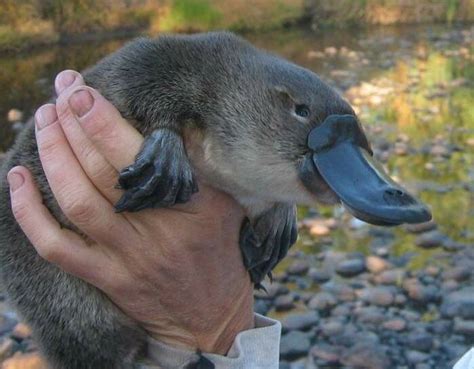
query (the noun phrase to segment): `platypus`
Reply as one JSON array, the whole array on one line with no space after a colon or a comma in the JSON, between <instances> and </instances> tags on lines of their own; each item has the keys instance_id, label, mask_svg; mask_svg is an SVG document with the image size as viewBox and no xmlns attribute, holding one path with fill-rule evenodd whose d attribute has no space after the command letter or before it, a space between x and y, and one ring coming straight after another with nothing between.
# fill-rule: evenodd
<instances>
[{"instance_id":1,"label":"platypus","mask_svg":"<svg viewBox=\"0 0 474 369\"><path fill-rule=\"evenodd\" d=\"M258 286L284 256L297 237L296 204L343 204L356 216L371 223L387 225L427 221L431 216L425 207L384 174L372 160L370 145L352 108L341 96L314 73L270 53L260 50L238 36L225 32L189 35L166 35L155 39L141 38L131 42L83 73L86 83L99 91L116 106L123 116L145 136L144 144L134 163L119 173L118 184L124 194L116 205L116 211L139 211L146 208L163 208L186 202L199 190L196 178L233 196L245 208L247 217L241 229L240 245L245 265L253 282ZM33 123L29 123L8 154L1 172L0 205L0 255L1 277L11 302L30 326L39 345L54 369L131 369L145 337L143 331L115 307L102 292L41 259L16 222L11 210L6 174L13 166L22 165L32 172L44 198L44 203L63 226L75 229L62 213L49 188L38 156Z\"/></svg>"}]
</instances>

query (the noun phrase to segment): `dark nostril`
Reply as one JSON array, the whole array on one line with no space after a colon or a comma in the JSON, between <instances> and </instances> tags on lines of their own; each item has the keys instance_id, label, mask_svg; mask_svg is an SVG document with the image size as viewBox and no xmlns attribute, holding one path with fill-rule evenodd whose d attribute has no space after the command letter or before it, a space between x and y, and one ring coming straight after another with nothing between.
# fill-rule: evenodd
<instances>
[{"instance_id":1,"label":"dark nostril","mask_svg":"<svg viewBox=\"0 0 474 369\"><path fill-rule=\"evenodd\" d=\"M386 194L392 196L403 196L404 194L401 190L395 189L389 189L385 191Z\"/></svg>"}]
</instances>

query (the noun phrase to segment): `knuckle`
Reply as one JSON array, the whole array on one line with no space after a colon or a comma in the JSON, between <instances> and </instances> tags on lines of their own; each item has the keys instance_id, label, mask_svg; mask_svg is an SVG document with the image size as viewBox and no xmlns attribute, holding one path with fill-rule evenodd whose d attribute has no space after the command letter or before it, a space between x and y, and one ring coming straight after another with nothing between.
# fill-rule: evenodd
<instances>
[{"instance_id":1,"label":"knuckle","mask_svg":"<svg viewBox=\"0 0 474 369\"><path fill-rule=\"evenodd\" d=\"M50 262L57 264L61 262L62 256L62 250L59 243L54 239L50 240L47 240L47 242L38 242L36 246L35 245L36 250L40 257Z\"/></svg>"},{"instance_id":2,"label":"knuckle","mask_svg":"<svg viewBox=\"0 0 474 369\"><path fill-rule=\"evenodd\" d=\"M75 222L83 224L94 221L95 209L93 205L89 200L85 200L84 196L78 196L74 199L70 198L63 206L62 209L68 218L69 218Z\"/></svg>"},{"instance_id":3,"label":"knuckle","mask_svg":"<svg viewBox=\"0 0 474 369\"><path fill-rule=\"evenodd\" d=\"M12 210L15 218L20 224L27 218L30 213L28 204L24 203L20 201L13 200L12 203Z\"/></svg>"}]
</instances>

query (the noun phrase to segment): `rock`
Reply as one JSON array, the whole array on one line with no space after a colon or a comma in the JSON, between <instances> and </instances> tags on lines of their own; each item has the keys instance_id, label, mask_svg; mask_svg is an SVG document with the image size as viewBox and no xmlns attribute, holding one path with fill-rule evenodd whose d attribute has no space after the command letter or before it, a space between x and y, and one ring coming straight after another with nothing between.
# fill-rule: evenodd
<instances>
[{"instance_id":1,"label":"rock","mask_svg":"<svg viewBox=\"0 0 474 369\"><path fill-rule=\"evenodd\" d=\"M361 291L360 296L362 300L369 303L369 304L381 306L389 306L393 304L395 298L394 294L389 287L372 287L370 288L366 288Z\"/></svg>"},{"instance_id":2,"label":"rock","mask_svg":"<svg viewBox=\"0 0 474 369\"><path fill-rule=\"evenodd\" d=\"M22 354L20 353L16 354L12 357L3 362L1 369L48 369L48 365L44 360L39 354L40 353L26 353Z\"/></svg>"},{"instance_id":3,"label":"rock","mask_svg":"<svg viewBox=\"0 0 474 369\"><path fill-rule=\"evenodd\" d=\"M374 275L374 279L375 283L389 285L401 285L404 279L405 275L405 271L401 269L394 269L392 270L388 270L381 273L375 276Z\"/></svg>"},{"instance_id":4,"label":"rock","mask_svg":"<svg viewBox=\"0 0 474 369\"><path fill-rule=\"evenodd\" d=\"M270 308L269 304L265 301L261 299L256 299L254 305L254 311L259 314L264 315L270 310Z\"/></svg>"},{"instance_id":5,"label":"rock","mask_svg":"<svg viewBox=\"0 0 474 369\"><path fill-rule=\"evenodd\" d=\"M15 344L16 344L12 339L7 337L7 338L2 339L1 343L0 344L0 362L2 362L12 355L14 351Z\"/></svg>"},{"instance_id":6,"label":"rock","mask_svg":"<svg viewBox=\"0 0 474 369\"><path fill-rule=\"evenodd\" d=\"M447 280L451 279L460 282L467 280L471 277L472 273L472 268L467 267L463 266L458 266L449 269L444 272L442 276L443 280Z\"/></svg>"},{"instance_id":7,"label":"rock","mask_svg":"<svg viewBox=\"0 0 474 369\"><path fill-rule=\"evenodd\" d=\"M436 230L432 230L434 231L427 232L420 235L416 238L415 242L416 246L427 249L435 248L443 245L443 243L449 238Z\"/></svg>"},{"instance_id":8,"label":"rock","mask_svg":"<svg viewBox=\"0 0 474 369\"><path fill-rule=\"evenodd\" d=\"M340 358L341 354L341 348L325 344L319 344L311 348L310 354L317 359L327 364L335 364L339 363Z\"/></svg>"},{"instance_id":9,"label":"rock","mask_svg":"<svg viewBox=\"0 0 474 369\"><path fill-rule=\"evenodd\" d=\"M311 344L307 334L299 331L290 331L290 332L282 336L280 346L280 356L285 359L293 359L301 357L306 355L310 348Z\"/></svg>"},{"instance_id":10,"label":"rock","mask_svg":"<svg viewBox=\"0 0 474 369\"><path fill-rule=\"evenodd\" d=\"M355 294L354 289L347 285L348 284L340 283L332 283L330 282L323 285L322 288L324 292L328 292L334 295L338 300L346 302L352 301L356 298Z\"/></svg>"},{"instance_id":11,"label":"rock","mask_svg":"<svg viewBox=\"0 0 474 369\"><path fill-rule=\"evenodd\" d=\"M374 324L376 325L381 324L387 320L387 316L383 310L377 307L373 306L369 306L367 307L362 307L354 310L354 314L358 317L357 318L360 324Z\"/></svg>"},{"instance_id":12,"label":"rock","mask_svg":"<svg viewBox=\"0 0 474 369\"><path fill-rule=\"evenodd\" d=\"M308 271L308 275L314 282L319 283L324 283L331 279L331 274L326 270L312 268Z\"/></svg>"},{"instance_id":13,"label":"rock","mask_svg":"<svg viewBox=\"0 0 474 369\"><path fill-rule=\"evenodd\" d=\"M7 120L10 122L14 122L21 121L23 118L23 112L17 109L10 109L7 114Z\"/></svg>"},{"instance_id":14,"label":"rock","mask_svg":"<svg viewBox=\"0 0 474 369\"><path fill-rule=\"evenodd\" d=\"M292 309L294 306L294 298L292 294L288 294L284 295L281 295L275 298L274 302L275 310L280 312L281 311L286 311Z\"/></svg>"},{"instance_id":15,"label":"rock","mask_svg":"<svg viewBox=\"0 0 474 369\"><path fill-rule=\"evenodd\" d=\"M467 319L474 319L474 287L466 287L462 289L451 293L446 296L440 308L440 311L443 317L452 318L457 317Z\"/></svg>"},{"instance_id":16,"label":"rock","mask_svg":"<svg viewBox=\"0 0 474 369\"><path fill-rule=\"evenodd\" d=\"M288 331L299 330L304 331L312 328L318 324L319 320L319 315L315 312L309 312L305 313L293 314L288 316L282 320L282 327L284 331Z\"/></svg>"},{"instance_id":17,"label":"rock","mask_svg":"<svg viewBox=\"0 0 474 369\"><path fill-rule=\"evenodd\" d=\"M420 303L427 303L438 302L441 298L439 289L435 285L431 285L425 286L420 282L416 279L409 279L411 280L406 280L403 284L404 289L408 292L409 297L413 300Z\"/></svg>"},{"instance_id":18,"label":"rock","mask_svg":"<svg viewBox=\"0 0 474 369\"><path fill-rule=\"evenodd\" d=\"M343 355L342 362L345 365L352 368L375 369L384 369L391 368L391 363L389 357L387 356L385 348L381 345L375 344L360 343L355 345L351 348Z\"/></svg>"},{"instance_id":19,"label":"rock","mask_svg":"<svg viewBox=\"0 0 474 369\"><path fill-rule=\"evenodd\" d=\"M31 328L27 325L25 323L19 322L15 327L12 332L11 336L17 339L22 340L26 339L31 337L32 333Z\"/></svg>"},{"instance_id":20,"label":"rock","mask_svg":"<svg viewBox=\"0 0 474 369\"><path fill-rule=\"evenodd\" d=\"M17 323L16 320L10 318L6 316L5 317L6 313L5 315L0 315L0 335L2 335L6 333L8 333L14 328Z\"/></svg>"},{"instance_id":21,"label":"rock","mask_svg":"<svg viewBox=\"0 0 474 369\"><path fill-rule=\"evenodd\" d=\"M433 347L433 340L432 335L428 333L423 331L413 332L408 335L406 339L407 345L411 349L418 351L426 352L430 352Z\"/></svg>"},{"instance_id":22,"label":"rock","mask_svg":"<svg viewBox=\"0 0 474 369\"><path fill-rule=\"evenodd\" d=\"M344 331L344 327L342 323L338 321L334 320L321 324L321 332L327 337L331 337L336 336L340 334Z\"/></svg>"},{"instance_id":23,"label":"rock","mask_svg":"<svg viewBox=\"0 0 474 369\"><path fill-rule=\"evenodd\" d=\"M372 273L379 273L391 267L390 263L384 259L378 256L375 256L371 255L366 258L366 268Z\"/></svg>"},{"instance_id":24,"label":"rock","mask_svg":"<svg viewBox=\"0 0 474 369\"><path fill-rule=\"evenodd\" d=\"M354 259L345 260L339 263L336 268L336 272L340 275L344 277L353 277L364 272L366 269L365 261L359 258L356 258Z\"/></svg>"},{"instance_id":25,"label":"rock","mask_svg":"<svg viewBox=\"0 0 474 369\"><path fill-rule=\"evenodd\" d=\"M319 237L326 236L330 234L330 228L325 224L321 222L316 222L318 223L315 223L310 227L309 232L312 236Z\"/></svg>"},{"instance_id":26,"label":"rock","mask_svg":"<svg viewBox=\"0 0 474 369\"><path fill-rule=\"evenodd\" d=\"M297 275L301 276L306 274L308 271L310 266L308 261L304 260L297 260L292 263L287 269L288 274L293 275Z\"/></svg>"},{"instance_id":27,"label":"rock","mask_svg":"<svg viewBox=\"0 0 474 369\"><path fill-rule=\"evenodd\" d=\"M406 352L406 357L407 361L411 364L416 364L421 363L428 360L430 356L428 354L421 352L413 350L410 350Z\"/></svg>"},{"instance_id":28,"label":"rock","mask_svg":"<svg viewBox=\"0 0 474 369\"><path fill-rule=\"evenodd\" d=\"M468 320L456 319L454 323L453 331L458 334L460 334L468 336L474 338L474 320Z\"/></svg>"},{"instance_id":29,"label":"rock","mask_svg":"<svg viewBox=\"0 0 474 369\"><path fill-rule=\"evenodd\" d=\"M325 57L325 54L322 52L318 51L310 50L307 54L308 59L312 59L323 58Z\"/></svg>"},{"instance_id":30,"label":"rock","mask_svg":"<svg viewBox=\"0 0 474 369\"><path fill-rule=\"evenodd\" d=\"M311 309L313 309L321 311L325 311L329 310L337 304L337 299L331 293L322 291L318 293L309 301L308 306Z\"/></svg>"},{"instance_id":31,"label":"rock","mask_svg":"<svg viewBox=\"0 0 474 369\"><path fill-rule=\"evenodd\" d=\"M389 330L393 331L398 332L405 330L407 325L405 320L401 319L390 319L392 320L385 321L382 326L386 329Z\"/></svg>"},{"instance_id":32,"label":"rock","mask_svg":"<svg viewBox=\"0 0 474 369\"><path fill-rule=\"evenodd\" d=\"M324 50L325 54L327 54L327 55L332 57L336 55L338 51L336 47L326 47Z\"/></svg>"},{"instance_id":33,"label":"rock","mask_svg":"<svg viewBox=\"0 0 474 369\"><path fill-rule=\"evenodd\" d=\"M405 228L408 232L418 234L416 233L421 233L433 230L437 228L437 224L432 220L430 220L430 221L422 223L413 224L409 224L405 226Z\"/></svg>"},{"instance_id":34,"label":"rock","mask_svg":"<svg viewBox=\"0 0 474 369\"><path fill-rule=\"evenodd\" d=\"M335 306L331 312L331 315L335 317L341 316L342 317L346 317L350 315L351 314L351 310L350 306L347 305L349 304L342 304Z\"/></svg>"}]
</instances>

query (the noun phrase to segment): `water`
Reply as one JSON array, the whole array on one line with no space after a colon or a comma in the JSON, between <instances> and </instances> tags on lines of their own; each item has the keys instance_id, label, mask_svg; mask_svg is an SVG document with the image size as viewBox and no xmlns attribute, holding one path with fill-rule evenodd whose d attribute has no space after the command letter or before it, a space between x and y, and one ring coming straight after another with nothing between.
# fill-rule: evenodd
<instances>
[{"instance_id":1,"label":"water","mask_svg":"<svg viewBox=\"0 0 474 369\"><path fill-rule=\"evenodd\" d=\"M246 36L255 44L285 57L318 73L348 97L364 123L378 155L385 163L387 169L431 206L440 231L456 243L473 245L474 241L474 104L473 28L468 27L449 29L431 26L374 28L365 30L330 31L320 34L308 30L294 29ZM51 96L53 78L57 72L67 68L82 70L121 46L126 40L103 42L53 47L28 53L0 57L0 151L5 151L14 140L15 132L11 123L7 122L7 112L13 108L23 111L29 117L39 105ZM330 243L334 250L369 253L376 246L386 246L391 254L402 259L408 255L406 268L419 268L429 263L442 262L443 252L439 250L422 250L414 245L415 236L406 232L403 228L384 230L358 223L339 209L319 208L319 216L336 219L338 225L328 237L312 237L303 231L296 249L315 254ZM315 210L300 209L300 216L315 214Z\"/></svg>"}]
</instances>

